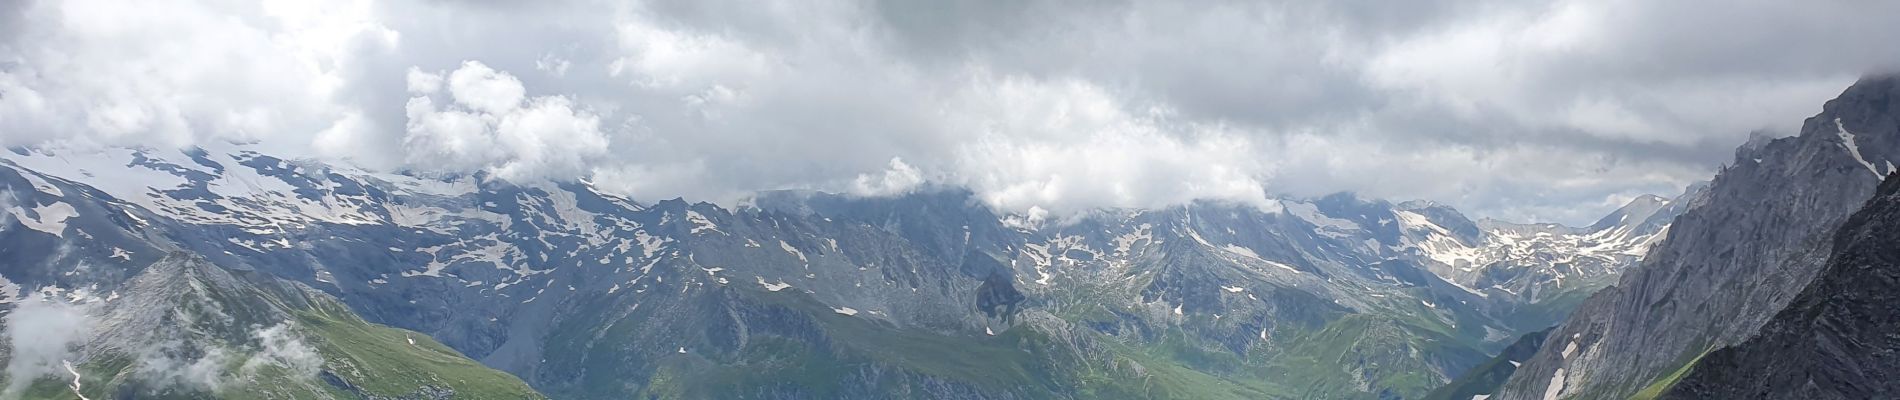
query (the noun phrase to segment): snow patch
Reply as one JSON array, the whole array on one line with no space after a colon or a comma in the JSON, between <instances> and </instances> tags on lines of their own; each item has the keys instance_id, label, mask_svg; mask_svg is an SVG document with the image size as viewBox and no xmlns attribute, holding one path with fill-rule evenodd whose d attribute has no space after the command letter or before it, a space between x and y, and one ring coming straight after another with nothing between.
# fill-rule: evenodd
<instances>
[{"instance_id":1,"label":"snow patch","mask_svg":"<svg viewBox=\"0 0 1900 400\"><path fill-rule=\"evenodd\" d=\"M1261 258L1257 253L1250 249L1245 247L1230 244L1220 247L1224 250L1256 259Z\"/></svg>"},{"instance_id":2,"label":"snow patch","mask_svg":"<svg viewBox=\"0 0 1900 400\"><path fill-rule=\"evenodd\" d=\"M769 283L764 280L763 277L756 277L759 284L767 290L771 292L776 292L792 287L788 283L784 283L782 280L777 283Z\"/></svg>"},{"instance_id":3,"label":"snow patch","mask_svg":"<svg viewBox=\"0 0 1900 400\"><path fill-rule=\"evenodd\" d=\"M1470 293L1482 297L1489 298L1487 293L1480 292L1471 288L1445 278L1444 282L1445 282L1468 293Z\"/></svg>"},{"instance_id":4,"label":"snow patch","mask_svg":"<svg viewBox=\"0 0 1900 400\"><path fill-rule=\"evenodd\" d=\"M37 191L56 197L64 197L63 191L48 182L38 174L30 171L22 171L20 175L31 183Z\"/></svg>"},{"instance_id":5,"label":"snow patch","mask_svg":"<svg viewBox=\"0 0 1900 400\"><path fill-rule=\"evenodd\" d=\"M1330 217L1319 211L1314 204L1301 202L1283 202L1282 206L1289 214L1313 224L1318 228L1316 232L1323 236L1338 238L1350 237L1353 232L1363 231L1362 227L1353 221Z\"/></svg>"},{"instance_id":6,"label":"snow patch","mask_svg":"<svg viewBox=\"0 0 1900 400\"><path fill-rule=\"evenodd\" d=\"M1262 258L1255 252L1248 248L1231 244L1219 246L1214 246L1198 235L1198 233L1190 229L1189 232L1191 237L1200 243L1210 247L1214 247L1233 254L1261 261L1267 265L1287 270L1296 273L1303 273L1296 268L1286 264Z\"/></svg>"},{"instance_id":7,"label":"snow patch","mask_svg":"<svg viewBox=\"0 0 1900 400\"><path fill-rule=\"evenodd\" d=\"M1421 231L1447 235L1451 233L1448 229L1442 227L1431 221L1423 215L1410 211L1394 211L1394 214L1403 228L1408 231Z\"/></svg>"},{"instance_id":8,"label":"snow patch","mask_svg":"<svg viewBox=\"0 0 1900 400\"><path fill-rule=\"evenodd\" d=\"M704 231L711 231L716 233L725 234L724 232L719 230L716 224L697 212L692 210L686 210L686 218L690 223L694 224L689 233L696 235Z\"/></svg>"},{"instance_id":9,"label":"snow patch","mask_svg":"<svg viewBox=\"0 0 1900 400\"><path fill-rule=\"evenodd\" d=\"M70 361L65 360L61 360L64 367L73 377L70 387L74 395L78 397L81 400L91 400L82 394L82 376L73 366Z\"/></svg>"},{"instance_id":10,"label":"snow patch","mask_svg":"<svg viewBox=\"0 0 1900 400\"><path fill-rule=\"evenodd\" d=\"M1558 400L1565 385L1565 370L1562 368L1558 368L1551 379L1542 398L1544 400Z\"/></svg>"},{"instance_id":11,"label":"snow patch","mask_svg":"<svg viewBox=\"0 0 1900 400\"><path fill-rule=\"evenodd\" d=\"M1555 372L1550 380L1543 397L1544 400L1558 400L1564 388L1566 382L1565 369L1560 367ZM1580 337L1580 334L1573 334L1572 338L1567 343L1566 347L1561 353L1562 359L1567 361L1570 358L1577 352L1577 347L1576 339Z\"/></svg>"},{"instance_id":12,"label":"snow patch","mask_svg":"<svg viewBox=\"0 0 1900 400\"><path fill-rule=\"evenodd\" d=\"M802 264L806 264L808 268L809 261L806 256L800 251L781 239L779 242L780 247L786 252L795 256L799 259Z\"/></svg>"},{"instance_id":13,"label":"snow patch","mask_svg":"<svg viewBox=\"0 0 1900 400\"><path fill-rule=\"evenodd\" d=\"M1283 269L1296 273L1303 273L1303 272L1289 265L1275 261L1267 260L1260 260L1271 266L1277 267Z\"/></svg>"},{"instance_id":14,"label":"snow patch","mask_svg":"<svg viewBox=\"0 0 1900 400\"><path fill-rule=\"evenodd\" d=\"M1838 136L1842 141L1844 146L1855 160L1866 168L1878 179L1883 179L1884 177L1875 166L1864 158L1858 147L1855 135L1847 131L1842 123L1840 118L1836 117L1833 121L1837 123L1838 132Z\"/></svg>"},{"instance_id":15,"label":"snow patch","mask_svg":"<svg viewBox=\"0 0 1900 400\"><path fill-rule=\"evenodd\" d=\"M1145 241L1153 244L1152 225L1145 223L1138 226L1136 231L1116 237L1113 241L1116 247L1114 252L1118 255L1127 257L1133 249L1135 244L1139 242Z\"/></svg>"},{"instance_id":16,"label":"snow patch","mask_svg":"<svg viewBox=\"0 0 1900 400\"><path fill-rule=\"evenodd\" d=\"M9 207L8 211L23 225L31 229L62 237L66 226L66 221L71 218L77 216L76 210L71 206L63 202L56 202L51 204L36 206L32 209L38 218L26 216L25 210L19 207Z\"/></svg>"}]
</instances>

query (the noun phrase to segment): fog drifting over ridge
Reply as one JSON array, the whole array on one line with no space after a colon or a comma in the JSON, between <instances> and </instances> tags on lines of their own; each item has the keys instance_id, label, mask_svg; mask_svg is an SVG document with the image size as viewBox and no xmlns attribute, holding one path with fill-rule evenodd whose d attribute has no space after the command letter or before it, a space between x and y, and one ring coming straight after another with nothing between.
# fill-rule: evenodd
<instances>
[{"instance_id":1,"label":"fog drifting over ridge","mask_svg":"<svg viewBox=\"0 0 1900 400\"><path fill-rule=\"evenodd\" d=\"M1671 195L1711 174L1753 130L1784 136L1862 73L1892 69L1900 54L1886 39L1900 36L1900 4L1745 2L1544 1L1540 2L1219 2L1189 5L1159 2L691 1L622 2L366 1L27 1L0 4L0 144L184 146L216 140L251 142L280 154L346 161L372 169L487 171L508 179L585 179L644 200L678 196L726 203L758 189L804 188L882 195L929 182L966 186L1000 210L1065 212L1094 207L1157 207L1201 198L1263 203L1269 194L1303 196L1350 190L1369 197L1437 200L1479 216L1582 223L1644 193Z\"/></svg>"}]
</instances>

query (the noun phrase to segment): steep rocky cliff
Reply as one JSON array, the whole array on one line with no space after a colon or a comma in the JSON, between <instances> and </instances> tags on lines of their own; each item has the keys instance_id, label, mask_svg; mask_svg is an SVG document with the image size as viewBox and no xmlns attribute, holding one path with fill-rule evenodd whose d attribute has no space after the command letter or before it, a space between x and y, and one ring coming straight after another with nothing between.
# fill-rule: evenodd
<instances>
[{"instance_id":1,"label":"steep rocky cliff","mask_svg":"<svg viewBox=\"0 0 1900 400\"><path fill-rule=\"evenodd\" d=\"M1677 371L1708 350L1738 344L1752 335L1812 280L1833 249L1832 232L1867 199L1900 156L1900 81L1892 76L1872 76L1857 82L1805 122L1799 136L1752 143L1738 150L1735 161L1713 180L1705 197L1674 221L1666 238L1640 265L1624 274L1615 286L1591 296L1557 329L1539 354L1517 371L1498 397L1503 399L1624 398Z\"/></svg>"},{"instance_id":2,"label":"steep rocky cliff","mask_svg":"<svg viewBox=\"0 0 1900 400\"><path fill-rule=\"evenodd\" d=\"M1900 196L1900 180L1890 177L1864 209L1851 216L1833 237L1835 253L1814 281L1762 328L1757 336L1735 346L1718 349L1702 357L1685 376L1666 393L1668 399L1871 399L1900 397L1900 314Z\"/></svg>"}]
</instances>

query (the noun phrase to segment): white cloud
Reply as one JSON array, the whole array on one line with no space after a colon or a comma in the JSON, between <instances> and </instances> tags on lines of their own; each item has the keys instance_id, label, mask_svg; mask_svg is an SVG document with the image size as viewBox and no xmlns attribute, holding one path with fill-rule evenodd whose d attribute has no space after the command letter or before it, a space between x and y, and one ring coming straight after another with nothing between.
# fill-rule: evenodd
<instances>
[{"instance_id":1,"label":"white cloud","mask_svg":"<svg viewBox=\"0 0 1900 400\"><path fill-rule=\"evenodd\" d=\"M955 182L971 187L993 206L1018 213L1037 208L1061 215L1095 207L1158 207L1200 199L1229 200L1261 206L1267 205L1265 181L1273 166L1247 138L1224 130L1222 125L1177 121L1169 110L1152 108L1137 112L1101 88L1080 81L1042 82L1023 79L1002 79L964 94L962 111L944 123L977 139L955 147Z\"/></svg>"},{"instance_id":2,"label":"white cloud","mask_svg":"<svg viewBox=\"0 0 1900 400\"><path fill-rule=\"evenodd\" d=\"M17 194L11 190L0 191L0 210L8 210L14 207L13 200ZM14 219L12 212L0 212L0 232L4 232L8 228L12 226ZM14 292L10 295L17 296L18 287L13 285L2 276L0 276L0 288L10 287ZM6 294L0 291L0 299L13 300Z\"/></svg>"},{"instance_id":3,"label":"white cloud","mask_svg":"<svg viewBox=\"0 0 1900 400\"><path fill-rule=\"evenodd\" d=\"M495 144L490 122L474 112L455 109L439 109L430 97L413 97L408 104L408 133L404 140L404 147L409 151L408 162L422 167L445 171L464 171L486 167L491 161L500 157L497 153L501 150Z\"/></svg>"},{"instance_id":4,"label":"white cloud","mask_svg":"<svg viewBox=\"0 0 1900 400\"><path fill-rule=\"evenodd\" d=\"M561 96L525 97L525 90L520 81L508 73L496 71L479 62L469 61L448 75L448 92L455 102L439 106L431 95L438 75L411 70L407 79L413 95L407 105L408 127L403 143L409 155L407 161L415 169L442 172L486 170L503 179L516 180L580 177L590 173L593 165L610 145L598 117L577 107L571 100Z\"/></svg>"},{"instance_id":5,"label":"white cloud","mask_svg":"<svg viewBox=\"0 0 1900 400\"><path fill-rule=\"evenodd\" d=\"M889 168L878 175L860 174L853 182L851 193L861 196L888 196L908 193L926 181L920 171L904 162L899 158L894 157L889 162Z\"/></svg>"},{"instance_id":6,"label":"white cloud","mask_svg":"<svg viewBox=\"0 0 1900 400\"><path fill-rule=\"evenodd\" d=\"M538 97L521 108L502 117L497 128L497 143L514 154L494 170L502 177L567 176L579 176L589 171L591 164L608 149L608 140L599 127L599 118L587 112L577 110L572 102L562 97Z\"/></svg>"},{"instance_id":7,"label":"white cloud","mask_svg":"<svg viewBox=\"0 0 1900 400\"><path fill-rule=\"evenodd\" d=\"M571 66L571 62L565 59L555 56L551 54L547 54L536 60L534 64L536 69L550 74L556 76L564 76Z\"/></svg>"},{"instance_id":8,"label":"white cloud","mask_svg":"<svg viewBox=\"0 0 1900 400\"><path fill-rule=\"evenodd\" d=\"M35 292L15 303L12 310L6 315L5 334L10 347L6 366L7 386L0 393L0 398L18 398L27 385L43 376L66 374L62 362L77 359L74 349L89 337L93 325L87 316L84 306L70 303Z\"/></svg>"},{"instance_id":9,"label":"white cloud","mask_svg":"<svg viewBox=\"0 0 1900 400\"><path fill-rule=\"evenodd\" d=\"M378 140L385 134L382 128L359 112L350 111L343 114L341 118L329 127L317 133L311 141L311 150L320 155L335 159L348 160L361 160L360 155L367 153L374 157L374 152L366 152L365 149L374 149L383 144Z\"/></svg>"},{"instance_id":10,"label":"white cloud","mask_svg":"<svg viewBox=\"0 0 1900 400\"><path fill-rule=\"evenodd\" d=\"M510 74L498 72L479 62L467 61L448 76L448 88L456 103L474 110L492 114L503 114L518 107L525 97L525 89L520 81Z\"/></svg>"},{"instance_id":11,"label":"white cloud","mask_svg":"<svg viewBox=\"0 0 1900 400\"><path fill-rule=\"evenodd\" d=\"M317 379L325 359L313 347L306 343L292 322L281 322L267 327L255 326L251 327L249 341L225 344L216 343L217 339L202 336L193 332L178 331L160 341L145 343L132 351L138 356L134 368L138 378L158 387L181 386L213 392L217 392L231 385L243 385L253 381L262 368L280 369L283 376L312 381Z\"/></svg>"},{"instance_id":12,"label":"white cloud","mask_svg":"<svg viewBox=\"0 0 1900 400\"><path fill-rule=\"evenodd\" d=\"M268 366L285 369L289 374L306 379L316 379L325 359L311 346L304 342L291 323L286 322L253 331L253 337L258 343L258 350L240 366L240 373L247 375L254 374L258 368Z\"/></svg>"},{"instance_id":13,"label":"white cloud","mask_svg":"<svg viewBox=\"0 0 1900 400\"><path fill-rule=\"evenodd\" d=\"M17 8L22 23L0 48L0 113L0 142L11 145L58 141L127 145L175 146L216 139L248 141L286 136L308 138L352 107L328 101L337 82L337 66L349 60L344 48L349 45L394 46L395 34L367 21L366 2L328 2L311 7L313 12L277 13L286 2L265 3L268 7L237 7L245 2L160 0L140 2L78 0L74 1L30 1ZM306 140L273 142L291 148L301 148Z\"/></svg>"},{"instance_id":14,"label":"white cloud","mask_svg":"<svg viewBox=\"0 0 1900 400\"><path fill-rule=\"evenodd\" d=\"M615 21L613 27L622 55L608 66L609 76L624 78L637 85L648 88L697 91L719 84L744 84L768 74L769 55L756 51L739 42L720 35L665 28L656 23L646 11L634 10Z\"/></svg>"},{"instance_id":15,"label":"white cloud","mask_svg":"<svg viewBox=\"0 0 1900 400\"><path fill-rule=\"evenodd\" d=\"M407 91L412 94L425 95L438 93L441 89L443 78L440 74L430 73L422 71L419 68L411 67L408 71L405 78Z\"/></svg>"},{"instance_id":16,"label":"white cloud","mask_svg":"<svg viewBox=\"0 0 1900 400\"><path fill-rule=\"evenodd\" d=\"M137 377L149 384L162 387L180 386L214 392L223 388L229 379L224 372L236 356L220 347L207 346L197 343L188 343L178 338L172 338L161 342L151 343L134 350L138 358L133 370Z\"/></svg>"}]
</instances>

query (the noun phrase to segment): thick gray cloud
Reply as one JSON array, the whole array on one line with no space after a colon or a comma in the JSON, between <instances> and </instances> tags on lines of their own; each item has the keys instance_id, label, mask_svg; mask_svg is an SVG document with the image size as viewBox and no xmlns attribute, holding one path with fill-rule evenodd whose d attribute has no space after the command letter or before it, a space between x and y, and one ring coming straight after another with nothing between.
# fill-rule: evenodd
<instances>
[{"instance_id":1,"label":"thick gray cloud","mask_svg":"<svg viewBox=\"0 0 1900 400\"><path fill-rule=\"evenodd\" d=\"M645 200L677 196L727 202L759 189L812 188L871 194L898 193L926 180L965 185L999 208L1061 213L1089 207L1150 207L1208 198L1265 204L1266 196L1354 191L1374 197L1434 199L1491 217L1582 222L1640 193L1669 193L1709 175L1752 130L1784 135L1859 75L1900 64L1900 4L1884 2L1647 1L1179 2L1058 0L951 2L913 0L792 2L741 0L619 2L107 0L26 0L0 7L0 143L19 144L180 146L207 140L245 141L294 155L344 160L377 169L487 170L512 179L587 179Z\"/></svg>"}]
</instances>

